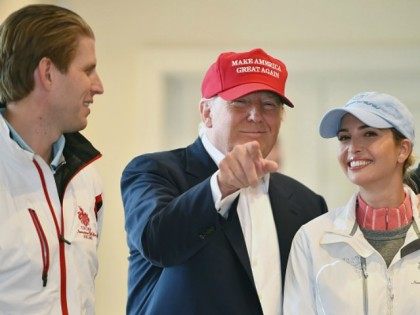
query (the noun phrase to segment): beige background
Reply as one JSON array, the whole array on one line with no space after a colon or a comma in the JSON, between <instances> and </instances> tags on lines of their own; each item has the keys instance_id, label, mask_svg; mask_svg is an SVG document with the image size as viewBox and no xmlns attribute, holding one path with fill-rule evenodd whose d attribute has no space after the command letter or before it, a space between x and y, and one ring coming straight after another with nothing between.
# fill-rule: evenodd
<instances>
[{"instance_id":1,"label":"beige background","mask_svg":"<svg viewBox=\"0 0 420 315\"><path fill-rule=\"evenodd\" d=\"M408 105L420 122L419 90L420 84L420 1L410 0L287 1L281 0L260 1L242 0L158 0L154 1L134 0L108 1L104 0L41 1L0 0L0 21L17 8L30 3L54 3L74 10L87 20L96 33L98 66L105 88L105 94L96 98L88 127L84 132L104 155L100 165L106 189L106 215L100 250L100 270L97 280L97 314L123 314L125 310L127 257L119 182L122 169L132 157L138 154L186 145L194 139L197 134L199 89L201 79L205 70L221 51L250 49L258 46L283 60L289 66L289 79L286 91L297 107L288 111L281 132L281 143L283 158L282 171L302 181L325 196L330 207L341 205L354 189L344 178L335 160L335 140L321 140L317 133L319 120L327 108L341 104L358 92L364 90L379 90L395 95ZM416 151L420 147L417 140Z\"/></svg>"}]
</instances>

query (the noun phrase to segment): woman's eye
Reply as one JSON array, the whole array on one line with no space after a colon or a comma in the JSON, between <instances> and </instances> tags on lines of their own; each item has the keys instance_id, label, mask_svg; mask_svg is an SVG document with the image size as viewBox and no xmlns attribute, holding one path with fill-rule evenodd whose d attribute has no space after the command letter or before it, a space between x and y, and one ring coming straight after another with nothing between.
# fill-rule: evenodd
<instances>
[{"instance_id":1,"label":"woman's eye","mask_svg":"<svg viewBox=\"0 0 420 315\"><path fill-rule=\"evenodd\" d=\"M372 131L368 131L364 134L369 137L377 136L376 135L378 134L376 132Z\"/></svg>"},{"instance_id":2,"label":"woman's eye","mask_svg":"<svg viewBox=\"0 0 420 315\"><path fill-rule=\"evenodd\" d=\"M338 135L337 137L339 141L345 141L351 138L347 135Z\"/></svg>"}]
</instances>

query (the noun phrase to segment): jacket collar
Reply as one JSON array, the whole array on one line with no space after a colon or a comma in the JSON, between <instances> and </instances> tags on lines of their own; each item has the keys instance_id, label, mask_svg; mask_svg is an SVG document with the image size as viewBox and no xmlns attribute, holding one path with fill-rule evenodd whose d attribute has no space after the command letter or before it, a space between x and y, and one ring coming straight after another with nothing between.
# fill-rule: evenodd
<instances>
[{"instance_id":1,"label":"jacket collar","mask_svg":"<svg viewBox=\"0 0 420 315\"><path fill-rule=\"evenodd\" d=\"M323 235L320 241L320 245L326 245L338 243L345 243L352 247L359 254L364 257L367 257L375 252L372 246L368 246L368 242L364 237L362 232L358 226L356 220L355 209L356 205L357 193L355 193L348 202L345 207L337 209L332 215L334 216L332 228L326 230ZM419 205L419 200L413 191L407 186L405 186L406 193L410 195L413 213L413 226L408 231L403 248L413 242L417 244L420 237L418 230L420 219L418 207Z\"/></svg>"},{"instance_id":2,"label":"jacket collar","mask_svg":"<svg viewBox=\"0 0 420 315\"><path fill-rule=\"evenodd\" d=\"M100 152L96 150L90 142L79 132L64 134L65 142L63 153L67 161L67 157L72 156L78 161L82 164L86 164L91 161L101 156ZM6 147L9 148L12 157L14 157L22 155L27 157L31 160L33 159L34 153L23 149L10 137L10 131L8 126L3 116L0 113L0 139L6 143Z\"/></svg>"},{"instance_id":3,"label":"jacket collar","mask_svg":"<svg viewBox=\"0 0 420 315\"><path fill-rule=\"evenodd\" d=\"M95 149L91 143L81 134L78 132L65 134L64 135L66 142L63 152L66 162L64 167L59 167L54 175L60 199L62 199L67 185L74 176L82 169L97 159L101 157L101 153Z\"/></svg>"},{"instance_id":4,"label":"jacket collar","mask_svg":"<svg viewBox=\"0 0 420 315\"><path fill-rule=\"evenodd\" d=\"M10 131L4 118L0 113L0 141L2 149L2 154L8 154L11 159L16 159L20 161L23 159L24 160L32 161L34 154L33 152L27 151L21 148L10 136Z\"/></svg>"},{"instance_id":5,"label":"jacket collar","mask_svg":"<svg viewBox=\"0 0 420 315\"><path fill-rule=\"evenodd\" d=\"M194 143L186 148L186 166L185 164L186 172L194 177L199 178L206 178L210 176L219 169L205 149L200 138L197 138Z\"/></svg>"}]
</instances>

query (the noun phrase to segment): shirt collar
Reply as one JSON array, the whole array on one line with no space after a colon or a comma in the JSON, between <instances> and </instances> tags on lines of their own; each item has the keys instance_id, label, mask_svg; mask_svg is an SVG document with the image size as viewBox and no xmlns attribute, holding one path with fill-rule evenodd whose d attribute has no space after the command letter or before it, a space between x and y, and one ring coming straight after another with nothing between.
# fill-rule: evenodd
<instances>
[{"instance_id":1,"label":"shirt collar","mask_svg":"<svg viewBox=\"0 0 420 315\"><path fill-rule=\"evenodd\" d=\"M52 152L53 158L50 164L50 168L54 173L60 165L65 162L65 159L63 153L64 148L65 144L65 139L64 135L61 135L58 140L53 143L52 148ZM9 130L10 138L13 140L24 150L34 153L33 149L30 147L18 133L6 119L4 119ZM3 116L5 108L0 108L0 112Z\"/></svg>"},{"instance_id":2,"label":"shirt collar","mask_svg":"<svg viewBox=\"0 0 420 315\"><path fill-rule=\"evenodd\" d=\"M200 137L202 141L203 145L205 149L217 166L218 166L221 161L225 156L222 152L221 152L212 144L208 138L205 133L200 133Z\"/></svg>"}]
</instances>

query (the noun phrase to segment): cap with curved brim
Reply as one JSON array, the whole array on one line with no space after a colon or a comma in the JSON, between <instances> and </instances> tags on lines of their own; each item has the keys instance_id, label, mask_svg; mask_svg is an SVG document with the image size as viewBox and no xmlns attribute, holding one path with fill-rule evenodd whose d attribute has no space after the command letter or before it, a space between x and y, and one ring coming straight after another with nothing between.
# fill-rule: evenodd
<instances>
[{"instance_id":1,"label":"cap with curved brim","mask_svg":"<svg viewBox=\"0 0 420 315\"><path fill-rule=\"evenodd\" d=\"M341 120L345 114L350 113L361 121L368 126L376 128L391 128L394 126L383 118L371 112L364 109L358 108L340 108L338 109L333 109L327 112L322 119L320 125L319 129L320 135L324 138L329 138L336 137L341 125Z\"/></svg>"},{"instance_id":2,"label":"cap with curved brim","mask_svg":"<svg viewBox=\"0 0 420 315\"><path fill-rule=\"evenodd\" d=\"M226 90L219 93L219 96L228 101L231 101L250 93L260 91L270 91L275 93L280 96L283 102L290 107L294 107L291 101L283 95L279 93L279 91L272 87L261 83L248 83L246 84L242 84Z\"/></svg>"}]
</instances>

